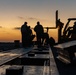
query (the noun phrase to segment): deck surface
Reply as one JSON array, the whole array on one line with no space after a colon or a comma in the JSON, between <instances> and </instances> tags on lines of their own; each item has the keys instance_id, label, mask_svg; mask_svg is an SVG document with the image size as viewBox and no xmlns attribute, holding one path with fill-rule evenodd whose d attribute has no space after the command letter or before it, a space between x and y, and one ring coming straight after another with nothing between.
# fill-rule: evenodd
<instances>
[{"instance_id":1,"label":"deck surface","mask_svg":"<svg viewBox=\"0 0 76 75\"><path fill-rule=\"evenodd\" d=\"M53 47L64 49L65 48L67 48L73 46L75 46L76 45L76 41L70 41L65 43L59 44Z\"/></svg>"},{"instance_id":2,"label":"deck surface","mask_svg":"<svg viewBox=\"0 0 76 75\"><path fill-rule=\"evenodd\" d=\"M4 65L3 64L16 58L30 51L32 48L25 49L23 48L18 48L20 49L9 50L11 51L0 52L0 65Z\"/></svg>"},{"instance_id":3,"label":"deck surface","mask_svg":"<svg viewBox=\"0 0 76 75\"><path fill-rule=\"evenodd\" d=\"M44 63L44 66L38 66L34 65L36 66L32 65L24 65L24 70L23 75L59 75L56 64L54 58L54 56L53 55L50 47L48 47L48 50L44 50L46 49L42 50L50 53L48 54L37 54L33 57L29 57L29 58L49 58L50 62L50 66L47 66L45 61ZM5 64L3 62L8 62L9 59L9 61L18 57L19 57L25 53L26 54L26 55L22 56L24 57L28 57L27 55L27 54L26 53L30 51L31 49L15 49L17 50L12 50L7 53L8 52L3 52L5 53L1 52L0 55L1 58L2 56L2 59L0 59L2 62L1 61L0 64ZM6 69L10 67L12 65L4 65L0 66L0 75L5 75L6 71ZM36 47L34 47L33 49L32 47L33 52L35 52ZM7 57L7 58L6 59L6 57ZM3 60L3 58L4 58L4 59ZM21 65L20 64L20 66L21 66Z\"/></svg>"},{"instance_id":4,"label":"deck surface","mask_svg":"<svg viewBox=\"0 0 76 75\"><path fill-rule=\"evenodd\" d=\"M55 61L56 62L59 74L60 75L76 75L76 63L72 64L66 64L56 58L58 55L56 51L58 50L55 48L53 48L52 51L54 55Z\"/></svg>"}]
</instances>

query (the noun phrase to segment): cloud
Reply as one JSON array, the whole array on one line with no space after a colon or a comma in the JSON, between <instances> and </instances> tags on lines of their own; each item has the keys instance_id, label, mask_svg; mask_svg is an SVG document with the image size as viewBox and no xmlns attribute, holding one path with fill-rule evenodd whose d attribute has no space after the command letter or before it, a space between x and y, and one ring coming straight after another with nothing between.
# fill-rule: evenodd
<instances>
[{"instance_id":1,"label":"cloud","mask_svg":"<svg viewBox=\"0 0 76 75\"><path fill-rule=\"evenodd\" d=\"M0 26L1 29L3 27L1 26Z\"/></svg>"},{"instance_id":2,"label":"cloud","mask_svg":"<svg viewBox=\"0 0 76 75\"><path fill-rule=\"evenodd\" d=\"M39 20L39 19L31 17L27 18L30 20Z\"/></svg>"},{"instance_id":3,"label":"cloud","mask_svg":"<svg viewBox=\"0 0 76 75\"><path fill-rule=\"evenodd\" d=\"M27 17L18 16L18 19L25 20L38 20L36 21L40 20L44 20L45 19L41 19L33 17L29 17L25 16Z\"/></svg>"},{"instance_id":4,"label":"cloud","mask_svg":"<svg viewBox=\"0 0 76 75\"><path fill-rule=\"evenodd\" d=\"M20 19L25 20L25 18L20 16L17 17Z\"/></svg>"},{"instance_id":5,"label":"cloud","mask_svg":"<svg viewBox=\"0 0 76 75\"><path fill-rule=\"evenodd\" d=\"M20 27L15 27L14 30L20 30L22 28Z\"/></svg>"},{"instance_id":6,"label":"cloud","mask_svg":"<svg viewBox=\"0 0 76 75\"><path fill-rule=\"evenodd\" d=\"M38 19L33 17L29 17L25 16L27 17L18 16L19 19L24 20L28 20L26 19L33 20L38 20Z\"/></svg>"},{"instance_id":7,"label":"cloud","mask_svg":"<svg viewBox=\"0 0 76 75\"><path fill-rule=\"evenodd\" d=\"M17 18L24 21L26 20L35 21L44 21L49 22L49 20L45 19L38 18L26 16L25 17L19 16Z\"/></svg>"}]
</instances>

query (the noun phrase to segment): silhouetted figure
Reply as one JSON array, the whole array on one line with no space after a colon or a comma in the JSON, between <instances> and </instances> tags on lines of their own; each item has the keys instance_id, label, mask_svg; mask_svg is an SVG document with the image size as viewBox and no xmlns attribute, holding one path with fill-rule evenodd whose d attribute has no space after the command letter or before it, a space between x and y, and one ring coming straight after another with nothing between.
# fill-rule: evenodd
<instances>
[{"instance_id":1,"label":"silhouetted figure","mask_svg":"<svg viewBox=\"0 0 76 75\"><path fill-rule=\"evenodd\" d=\"M24 23L21 27L22 40L22 45L23 47L27 47L31 45L32 43L33 38L34 40L35 35L32 35L32 29L31 31L30 26L27 26L27 22L24 22Z\"/></svg>"},{"instance_id":2,"label":"silhouetted figure","mask_svg":"<svg viewBox=\"0 0 76 75\"><path fill-rule=\"evenodd\" d=\"M54 44L55 46L55 41L53 37L50 37L49 40L49 44L52 48Z\"/></svg>"},{"instance_id":3,"label":"silhouetted figure","mask_svg":"<svg viewBox=\"0 0 76 75\"><path fill-rule=\"evenodd\" d=\"M76 40L76 22L74 22L73 28L73 32L71 38Z\"/></svg>"},{"instance_id":4,"label":"silhouetted figure","mask_svg":"<svg viewBox=\"0 0 76 75\"><path fill-rule=\"evenodd\" d=\"M66 32L67 32L67 37L69 38L73 32L73 27L69 27Z\"/></svg>"},{"instance_id":5,"label":"silhouetted figure","mask_svg":"<svg viewBox=\"0 0 76 75\"><path fill-rule=\"evenodd\" d=\"M73 27L70 27L67 29L68 33L67 37L71 37L72 40L76 39L76 23L75 21Z\"/></svg>"},{"instance_id":6,"label":"silhouetted figure","mask_svg":"<svg viewBox=\"0 0 76 75\"><path fill-rule=\"evenodd\" d=\"M29 45L33 44L32 40L34 39L35 35L33 35L32 31L29 25L28 28L28 41Z\"/></svg>"},{"instance_id":7,"label":"silhouetted figure","mask_svg":"<svg viewBox=\"0 0 76 75\"><path fill-rule=\"evenodd\" d=\"M37 24L34 28L34 30L36 33L37 41L38 47L42 47L41 46L43 43L44 38L43 40L44 33L44 30L42 24L41 26L40 22L37 22Z\"/></svg>"},{"instance_id":8,"label":"silhouetted figure","mask_svg":"<svg viewBox=\"0 0 76 75\"><path fill-rule=\"evenodd\" d=\"M48 45L49 43L49 34L47 32L43 34L43 40L44 44Z\"/></svg>"}]
</instances>

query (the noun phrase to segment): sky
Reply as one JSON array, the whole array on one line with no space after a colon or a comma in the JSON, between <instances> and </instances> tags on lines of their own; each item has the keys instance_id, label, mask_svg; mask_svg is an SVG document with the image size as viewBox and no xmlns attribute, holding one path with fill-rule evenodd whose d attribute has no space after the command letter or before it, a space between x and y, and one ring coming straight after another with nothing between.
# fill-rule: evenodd
<instances>
[{"instance_id":1,"label":"sky","mask_svg":"<svg viewBox=\"0 0 76 75\"><path fill-rule=\"evenodd\" d=\"M57 9L59 13L59 17L61 21L65 24L66 24L68 18L76 17L76 0L0 0L0 42L4 41L7 42L11 42L15 40L21 40L21 34L20 30L16 29L19 27L21 27L24 22L27 21L29 26L33 27L35 26L37 21L41 21L40 22L43 26L44 27L55 27L55 13ZM51 29L53 30L49 30L49 34L50 36L55 38L56 42L57 40L57 29Z\"/></svg>"}]
</instances>

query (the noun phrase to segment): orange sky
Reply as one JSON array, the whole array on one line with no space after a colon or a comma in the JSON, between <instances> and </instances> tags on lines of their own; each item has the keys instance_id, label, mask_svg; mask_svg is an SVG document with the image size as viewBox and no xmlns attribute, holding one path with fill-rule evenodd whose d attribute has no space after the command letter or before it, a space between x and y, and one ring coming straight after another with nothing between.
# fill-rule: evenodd
<instances>
[{"instance_id":1,"label":"orange sky","mask_svg":"<svg viewBox=\"0 0 76 75\"><path fill-rule=\"evenodd\" d=\"M76 5L76 1L74 0L68 0L70 1L64 0L0 0L0 42L3 41L10 42L16 40L21 40L21 34L20 30L16 30L13 28L17 27L21 27L22 24L26 21L28 22L28 26L29 24L32 28L33 27L35 26L37 21L41 21L40 22L43 26L44 27L49 26L47 27L54 26L55 26L55 14L56 10L59 10L59 17L64 24L66 24L68 18L72 17L76 17L76 11L75 9ZM49 35L54 37L57 42L57 29L55 30L56 29L52 30L49 33Z\"/></svg>"}]
</instances>

